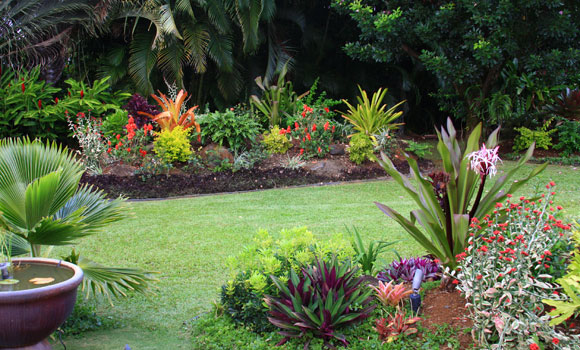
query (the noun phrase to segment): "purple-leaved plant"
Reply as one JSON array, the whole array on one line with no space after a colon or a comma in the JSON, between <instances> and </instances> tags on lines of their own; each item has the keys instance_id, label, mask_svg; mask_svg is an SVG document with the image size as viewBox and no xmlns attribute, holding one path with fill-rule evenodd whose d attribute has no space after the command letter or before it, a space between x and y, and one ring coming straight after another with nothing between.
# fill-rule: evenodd
<instances>
[{"instance_id":1,"label":"purple-leaved plant","mask_svg":"<svg viewBox=\"0 0 580 350\"><path fill-rule=\"evenodd\" d=\"M423 272L423 282L427 279L435 279L439 278L440 267L439 263L427 257L414 257L412 258L403 258L400 260L394 260L391 264L378 274L377 278L381 281L387 282L394 281L412 282L417 269L421 269Z\"/></svg>"},{"instance_id":2,"label":"purple-leaved plant","mask_svg":"<svg viewBox=\"0 0 580 350\"><path fill-rule=\"evenodd\" d=\"M158 106L149 104L146 98L137 93L132 95L132 96L125 106L123 106L123 109L127 110L130 116L133 116L135 123L139 129L143 127L143 125L151 122L151 120L146 116L137 112L143 112L155 115L159 113Z\"/></svg>"}]
</instances>

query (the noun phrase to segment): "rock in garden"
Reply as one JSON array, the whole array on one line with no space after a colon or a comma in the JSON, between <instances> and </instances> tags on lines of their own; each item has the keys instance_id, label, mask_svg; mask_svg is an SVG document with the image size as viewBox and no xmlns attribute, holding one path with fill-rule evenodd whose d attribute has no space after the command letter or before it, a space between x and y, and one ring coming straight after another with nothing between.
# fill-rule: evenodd
<instances>
[{"instance_id":1,"label":"rock in garden","mask_svg":"<svg viewBox=\"0 0 580 350\"><path fill-rule=\"evenodd\" d=\"M134 175L134 174L137 169L138 168L127 164L115 164L111 166L104 169L103 170L103 174L106 175L112 175L122 177L128 177Z\"/></svg>"},{"instance_id":2,"label":"rock in garden","mask_svg":"<svg viewBox=\"0 0 580 350\"><path fill-rule=\"evenodd\" d=\"M332 144L334 145L330 145L330 154L333 155L344 155L346 146L343 144Z\"/></svg>"},{"instance_id":3,"label":"rock in garden","mask_svg":"<svg viewBox=\"0 0 580 350\"><path fill-rule=\"evenodd\" d=\"M234 159L233 155L229 151L228 149L222 146L215 144L209 144L200 150L200 155L204 163L210 166L216 166L220 164L224 159L228 159L229 163L233 163Z\"/></svg>"}]
</instances>

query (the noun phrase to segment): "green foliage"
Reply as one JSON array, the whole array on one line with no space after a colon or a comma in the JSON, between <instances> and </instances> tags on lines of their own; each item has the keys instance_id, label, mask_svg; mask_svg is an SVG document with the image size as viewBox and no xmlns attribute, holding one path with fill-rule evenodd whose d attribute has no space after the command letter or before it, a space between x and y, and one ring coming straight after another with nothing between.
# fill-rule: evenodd
<instances>
[{"instance_id":1,"label":"green foliage","mask_svg":"<svg viewBox=\"0 0 580 350\"><path fill-rule=\"evenodd\" d=\"M218 112L210 113L199 119L199 123L201 127L202 142L205 143L211 141L227 147L235 153L243 151L246 147L260 132L260 126L255 120L249 112L237 113L233 109L229 109L224 112Z\"/></svg>"},{"instance_id":2,"label":"green foliage","mask_svg":"<svg viewBox=\"0 0 580 350\"><path fill-rule=\"evenodd\" d=\"M125 134L126 130L125 126L127 125L128 121L128 112L124 110L117 110L110 114L105 117L102 123L101 129L105 137L111 141L114 146L118 142L115 136L120 134L121 135Z\"/></svg>"},{"instance_id":3,"label":"green foliage","mask_svg":"<svg viewBox=\"0 0 580 350\"><path fill-rule=\"evenodd\" d=\"M292 146L292 144L288 138L285 133L281 133L281 129L277 126L274 126L270 131L263 134L263 138L262 143L268 152L273 153L283 154L287 152Z\"/></svg>"},{"instance_id":4,"label":"green foliage","mask_svg":"<svg viewBox=\"0 0 580 350\"><path fill-rule=\"evenodd\" d=\"M67 92L68 96L65 96L63 100L59 101L59 105L67 109L69 114L74 115L80 112L86 112L90 111L91 115L98 117L102 117L109 113L113 113L121 109L121 107L132 94L119 91L112 91L109 81L110 77L105 77L99 80L95 80L92 86L88 85L81 81L77 81L73 79L66 80L65 83L69 85Z\"/></svg>"},{"instance_id":5,"label":"green foliage","mask_svg":"<svg viewBox=\"0 0 580 350\"><path fill-rule=\"evenodd\" d=\"M114 328L118 326L118 322L111 318L101 316L97 314L95 305L89 301L79 298L71 314L66 320L64 324L58 329L63 332L64 336L80 336L87 332Z\"/></svg>"},{"instance_id":6,"label":"green foliage","mask_svg":"<svg viewBox=\"0 0 580 350\"><path fill-rule=\"evenodd\" d=\"M291 269L298 269L302 266L313 263L316 257L323 259L336 255L342 261L351 259L354 254L348 242L338 236L331 240L319 241L315 239L313 234L305 228L296 228L289 230L282 230L279 235L273 236L264 230L259 231L254 240L254 244L246 247L240 255L228 259L228 263L232 276L222 288L221 295L221 302L224 306L227 314L236 322L254 331L261 332L274 329L267 319L267 309L262 300L266 294L275 296L279 293L269 276L275 276L285 281Z\"/></svg>"},{"instance_id":7,"label":"green foliage","mask_svg":"<svg viewBox=\"0 0 580 350\"><path fill-rule=\"evenodd\" d=\"M316 110L322 110L327 109L327 118L332 119L335 117L336 113L331 109L338 105L342 104L342 101L332 99L327 97L327 92L325 91L318 93L319 78L316 78L314 82L309 90L301 100L297 101L299 109L304 104L311 107ZM291 126L291 123L287 124Z\"/></svg>"},{"instance_id":8,"label":"green foliage","mask_svg":"<svg viewBox=\"0 0 580 350\"><path fill-rule=\"evenodd\" d=\"M302 267L299 276L292 268L288 280L282 281L275 276L271 277L279 291L279 297L265 296L265 303L270 307L268 320L282 330L278 333L286 337L280 342L283 343L291 338L304 338L306 349L310 341L306 339L311 336L322 339L325 346L332 347L331 342L336 340L346 347L348 342L343 334L338 333L340 330L356 324L369 317L376 305L372 303L371 290L364 285L363 278L358 276L358 267L352 267L350 261L340 262L334 257L327 261L316 260L316 264Z\"/></svg>"},{"instance_id":9,"label":"green foliage","mask_svg":"<svg viewBox=\"0 0 580 350\"><path fill-rule=\"evenodd\" d=\"M154 150L158 157L164 162L168 164L171 164L175 162L186 162L192 153L188 137L189 133L192 129L184 129L179 125L170 130L171 129L166 129L156 134L154 144Z\"/></svg>"},{"instance_id":10,"label":"green foliage","mask_svg":"<svg viewBox=\"0 0 580 350\"><path fill-rule=\"evenodd\" d=\"M565 322L568 318L577 316L580 312L580 232L577 227L574 233L573 238L576 246L569 261L570 263L566 275L556 281L563 288L563 293L567 296L568 300L543 300L544 303L555 308L548 314L554 318L550 321L550 325L557 325Z\"/></svg>"},{"instance_id":11,"label":"green foliage","mask_svg":"<svg viewBox=\"0 0 580 350\"><path fill-rule=\"evenodd\" d=\"M439 88L436 96L441 110L452 113L456 119L466 118L475 125L476 118L485 116L484 111L492 104L503 107L493 109L500 118L510 115L509 109L520 109L520 104L529 102L528 109L540 103L539 95L557 85L576 85L580 75L580 66L577 59L580 49L580 3L573 1L561 1L555 2L519 0L511 1L494 0L482 3L468 0L460 0L451 2L402 0L398 1L385 1L363 0L351 1L333 0L332 5L337 11L350 15L360 29L358 40L345 44L345 50L348 55L359 60L392 64L406 64L409 59L416 61L432 74L432 81ZM507 76L499 73L514 60L520 60L513 77L529 79L523 86L515 81L508 83Z\"/></svg>"},{"instance_id":12,"label":"green foliage","mask_svg":"<svg viewBox=\"0 0 580 350\"><path fill-rule=\"evenodd\" d=\"M580 120L580 89L578 88L574 90L567 88L556 97L555 101L551 104L546 105L545 110L560 117L571 120Z\"/></svg>"},{"instance_id":13,"label":"green foliage","mask_svg":"<svg viewBox=\"0 0 580 350\"><path fill-rule=\"evenodd\" d=\"M1 72L0 79L0 138L25 136L53 139L67 134L65 109L53 100L56 94L60 92L60 89L47 84L39 79L40 71L38 67L28 72L24 71L16 72L5 66L0 65Z\"/></svg>"},{"instance_id":14,"label":"green foliage","mask_svg":"<svg viewBox=\"0 0 580 350\"><path fill-rule=\"evenodd\" d=\"M470 166L470 156L485 156L487 162L494 164L497 159L490 158L491 149L478 151L482 127L480 123L471 133L463 150L458 144L456 131L449 118L446 129L437 132L439 140L437 148L442 159L444 172L431 174L431 179L427 179L422 176L414 159L405 156L411 170L411 177L415 182L415 186L396 169L393 163L385 156L380 163L386 171L407 193L420 208L411 212L410 220L391 208L379 203L375 203L385 214L395 220L420 244L430 253L439 259L442 264L452 268L456 266L455 256L464 251L468 238L467 231L471 218L481 218L492 211L495 203L504 199L546 168L547 164L536 167L527 177L511 182L511 179L533 154L533 144L513 169L497 179L489 191L483 197L483 189L487 177L494 172L489 163L483 169L478 160L473 171ZM497 146L498 128L487 138L486 146L492 148ZM509 184L506 190L501 189Z\"/></svg>"},{"instance_id":15,"label":"green foliage","mask_svg":"<svg viewBox=\"0 0 580 350\"><path fill-rule=\"evenodd\" d=\"M426 156L431 154L430 147L431 146L427 143L418 143L411 140L407 140L408 145L405 149L405 150L414 154L420 159L424 159Z\"/></svg>"},{"instance_id":16,"label":"green foliage","mask_svg":"<svg viewBox=\"0 0 580 350\"><path fill-rule=\"evenodd\" d=\"M357 133L352 136L349 145L348 149L349 155L349 159L357 164L361 164L367 160L375 161L374 148L371 138L367 135L363 133Z\"/></svg>"},{"instance_id":17,"label":"green foliage","mask_svg":"<svg viewBox=\"0 0 580 350\"><path fill-rule=\"evenodd\" d=\"M76 160L71 152L53 143L43 143L26 139L5 139L0 142L0 220L5 228L11 235L18 236L18 240L11 240L13 250L12 254L29 253L33 256L41 256L43 246L61 246L73 244L82 237L97 233L109 224L125 218L127 214L123 199L108 200L102 192L85 185L78 186L84 169L82 164ZM70 258L84 269L85 277L83 284L85 291L107 296L111 293L115 296L123 295L127 291L143 292L149 288L148 272L137 269L124 269L103 267L93 268L97 265L89 260L80 260L78 254L73 253ZM22 190L13 191L17 187Z\"/></svg>"},{"instance_id":18,"label":"green foliage","mask_svg":"<svg viewBox=\"0 0 580 350\"><path fill-rule=\"evenodd\" d=\"M554 147L555 149L562 150L563 155L567 157L576 152L580 152L580 122L572 120L563 120L561 124L557 126L558 143Z\"/></svg>"},{"instance_id":19,"label":"green foliage","mask_svg":"<svg viewBox=\"0 0 580 350\"><path fill-rule=\"evenodd\" d=\"M394 123L394 121L402 115L403 111L395 112L395 109L407 101L401 101L386 111L387 105L382 103L387 93L387 89L380 88L377 92L375 92L370 100L369 99L366 92L359 86L358 88L360 92L361 96L357 97L358 105L355 107L345 100L342 101L348 106L348 112L342 112L344 118L353 124L354 128L365 135L370 136L378 132L385 127L391 130L395 130L403 123Z\"/></svg>"},{"instance_id":20,"label":"green foliage","mask_svg":"<svg viewBox=\"0 0 580 350\"><path fill-rule=\"evenodd\" d=\"M550 135L556 132L557 129L548 130L551 120L545 122L541 128L535 130L531 130L525 127L515 128L514 130L518 131L521 135L516 136L514 141L513 151L518 152L526 149L535 143L535 146L547 150L552 144L552 138Z\"/></svg>"},{"instance_id":21,"label":"green foliage","mask_svg":"<svg viewBox=\"0 0 580 350\"><path fill-rule=\"evenodd\" d=\"M283 69L279 74L276 84L272 84L267 78L257 77L255 81L261 91L261 96L251 95L250 100L253 113L259 116L260 120L268 123L269 127L273 127L277 125L282 125L283 118L289 118L298 112L298 102L304 95L298 96L293 89L293 84L289 81L285 81L285 77L288 69L285 65Z\"/></svg>"},{"instance_id":22,"label":"green foliage","mask_svg":"<svg viewBox=\"0 0 580 350\"><path fill-rule=\"evenodd\" d=\"M355 260L360 266L363 273L374 276L376 275L376 265L378 257L388 247L398 242L371 241L366 248L356 227L353 227L354 234L351 234L351 245L355 252Z\"/></svg>"}]
</instances>

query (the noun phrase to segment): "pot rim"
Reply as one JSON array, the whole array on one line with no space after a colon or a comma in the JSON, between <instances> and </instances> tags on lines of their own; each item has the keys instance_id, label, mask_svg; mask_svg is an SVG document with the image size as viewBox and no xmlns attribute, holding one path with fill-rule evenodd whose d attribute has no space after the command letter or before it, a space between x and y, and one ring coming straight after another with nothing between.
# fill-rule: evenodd
<instances>
[{"instance_id":1,"label":"pot rim","mask_svg":"<svg viewBox=\"0 0 580 350\"><path fill-rule=\"evenodd\" d=\"M72 277L64 281L48 286L25 290L17 291L0 292L0 304L7 302L10 303L15 303L33 298L38 299L40 294L43 297L48 297L57 294L64 293L77 288L82 281L84 275L82 269L76 265L62 260L46 258L37 258L28 257L24 258L16 258L12 259L12 264L15 265L19 263L44 264L56 265L73 270L74 273Z\"/></svg>"}]
</instances>

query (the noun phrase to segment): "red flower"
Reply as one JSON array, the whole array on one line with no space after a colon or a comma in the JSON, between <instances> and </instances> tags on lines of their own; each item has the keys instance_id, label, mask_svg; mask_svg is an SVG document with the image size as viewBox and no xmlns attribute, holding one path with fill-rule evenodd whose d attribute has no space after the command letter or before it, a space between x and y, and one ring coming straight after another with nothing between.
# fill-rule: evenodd
<instances>
[{"instance_id":1,"label":"red flower","mask_svg":"<svg viewBox=\"0 0 580 350\"><path fill-rule=\"evenodd\" d=\"M295 130L298 130L299 129L299 125L296 121L294 125L295 126Z\"/></svg>"},{"instance_id":2,"label":"red flower","mask_svg":"<svg viewBox=\"0 0 580 350\"><path fill-rule=\"evenodd\" d=\"M315 132L317 127L316 124L313 124L312 128L312 132Z\"/></svg>"},{"instance_id":3,"label":"red flower","mask_svg":"<svg viewBox=\"0 0 580 350\"><path fill-rule=\"evenodd\" d=\"M325 107L324 110L326 113L329 113L329 108L327 107Z\"/></svg>"},{"instance_id":4,"label":"red flower","mask_svg":"<svg viewBox=\"0 0 580 350\"><path fill-rule=\"evenodd\" d=\"M115 147L116 150L118 150L120 146L119 145L118 143Z\"/></svg>"},{"instance_id":5,"label":"red flower","mask_svg":"<svg viewBox=\"0 0 580 350\"><path fill-rule=\"evenodd\" d=\"M455 278L452 282L452 284L456 284L455 285L459 284L459 281L456 279Z\"/></svg>"},{"instance_id":6,"label":"red flower","mask_svg":"<svg viewBox=\"0 0 580 350\"><path fill-rule=\"evenodd\" d=\"M478 280L480 280L484 277L480 274L476 276L477 281Z\"/></svg>"},{"instance_id":7,"label":"red flower","mask_svg":"<svg viewBox=\"0 0 580 350\"><path fill-rule=\"evenodd\" d=\"M531 345L530 343L529 349L532 350L540 350L540 348L536 343L532 343Z\"/></svg>"},{"instance_id":8,"label":"red flower","mask_svg":"<svg viewBox=\"0 0 580 350\"><path fill-rule=\"evenodd\" d=\"M80 90L80 96L82 100L84 97L84 91L82 90Z\"/></svg>"},{"instance_id":9,"label":"red flower","mask_svg":"<svg viewBox=\"0 0 580 350\"><path fill-rule=\"evenodd\" d=\"M111 142L110 140L106 143L110 146L111 146Z\"/></svg>"},{"instance_id":10,"label":"red flower","mask_svg":"<svg viewBox=\"0 0 580 350\"><path fill-rule=\"evenodd\" d=\"M321 149L319 146L317 150L319 154L320 152L321 154Z\"/></svg>"},{"instance_id":11,"label":"red flower","mask_svg":"<svg viewBox=\"0 0 580 350\"><path fill-rule=\"evenodd\" d=\"M42 107L42 101L40 100L38 100L38 108L41 109Z\"/></svg>"},{"instance_id":12,"label":"red flower","mask_svg":"<svg viewBox=\"0 0 580 350\"><path fill-rule=\"evenodd\" d=\"M107 153L111 153L112 149L110 148L108 148Z\"/></svg>"},{"instance_id":13,"label":"red flower","mask_svg":"<svg viewBox=\"0 0 580 350\"><path fill-rule=\"evenodd\" d=\"M131 152L131 148L127 148L127 152Z\"/></svg>"},{"instance_id":14,"label":"red flower","mask_svg":"<svg viewBox=\"0 0 580 350\"><path fill-rule=\"evenodd\" d=\"M117 140L119 140L121 137L121 135L119 134L116 135Z\"/></svg>"},{"instance_id":15,"label":"red flower","mask_svg":"<svg viewBox=\"0 0 580 350\"><path fill-rule=\"evenodd\" d=\"M285 129L281 129L279 132L280 135L284 135L286 132L286 130Z\"/></svg>"},{"instance_id":16,"label":"red flower","mask_svg":"<svg viewBox=\"0 0 580 350\"><path fill-rule=\"evenodd\" d=\"M291 128L292 127L288 126L286 132L287 133L291 133Z\"/></svg>"},{"instance_id":17,"label":"red flower","mask_svg":"<svg viewBox=\"0 0 580 350\"><path fill-rule=\"evenodd\" d=\"M22 93L26 92L25 91L25 85L26 84L22 83L21 86Z\"/></svg>"},{"instance_id":18,"label":"red flower","mask_svg":"<svg viewBox=\"0 0 580 350\"><path fill-rule=\"evenodd\" d=\"M329 127L329 122L327 121L324 125L324 131L327 131Z\"/></svg>"},{"instance_id":19,"label":"red flower","mask_svg":"<svg viewBox=\"0 0 580 350\"><path fill-rule=\"evenodd\" d=\"M550 186L556 186L555 182L552 181L548 184L550 184Z\"/></svg>"},{"instance_id":20,"label":"red flower","mask_svg":"<svg viewBox=\"0 0 580 350\"><path fill-rule=\"evenodd\" d=\"M302 147L300 150L300 154L301 156L304 152L304 150Z\"/></svg>"},{"instance_id":21,"label":"red flower","mask_svg":"<svg viewBox=\"0 0 580 350\"><path fill-rule=\"evenodd\" d=\"M333 125L332 128L332 133L336 132L335 131L335 125Z\"/></svg>"},{"instance_id":22,"label":"red flower","mask_svg":"<svg viewBox=\"0 0 580 350\"><path fill-rule=\"evenodd\" d=\"M308 134L307 132L306 137L308 140L309 141L311 141L311 136L309 132Z\"/></svg>"},{"instance_id":23,"label":"red flower","mask_svg":"<svg viewBox=\"0 0 580 350\"><path fill-rule=\"evenodd\" d=\"M59 100L56 96L55 99L55 104L58 104Z\"/></svg>"}]
</instances>

